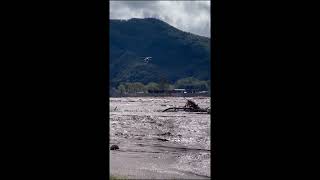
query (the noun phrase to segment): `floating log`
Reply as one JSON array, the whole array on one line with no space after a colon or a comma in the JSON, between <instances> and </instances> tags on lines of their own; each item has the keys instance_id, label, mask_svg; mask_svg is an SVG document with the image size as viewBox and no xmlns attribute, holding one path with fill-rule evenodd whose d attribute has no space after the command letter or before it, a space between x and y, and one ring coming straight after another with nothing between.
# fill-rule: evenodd
<instances>
[{"instance_id":1,"label":"floating log","mask_svg":"<svg viewBox=\"0 0 320 180\"><path fill-rule=\"evenodd\" d=\"M203 109L199 108L201 109L196 109L184 107L175 107L171 108L168 108L162 111L162 112L166 112L171 110L176 111L181 110L191 112L209 112L205 109Z\"/></svg>"}]
</instances>

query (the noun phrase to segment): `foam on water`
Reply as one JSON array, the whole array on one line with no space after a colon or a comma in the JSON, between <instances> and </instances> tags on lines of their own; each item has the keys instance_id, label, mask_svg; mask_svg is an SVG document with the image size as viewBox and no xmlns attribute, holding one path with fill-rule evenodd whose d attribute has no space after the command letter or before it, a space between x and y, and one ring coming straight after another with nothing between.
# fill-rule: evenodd
<instances>
[{"instance_id":1,"label":"foam on water","mask_svg":"<svg viewBox=\"0 0 320 180\"><path fill-rule=\"evenodd\" d=\"M162 112L165 108L172 107L185 106L186 99L179 97L160 97L156 98L142 97L129 98L110 98L110 145L115 144L119 145L120 149L118 153L135 153L135 158L146 157L151 154L150 158L163 158L170 155L171 159L167 164L167 170L179 172L184 172L191 173L206 177L210 177L210 114L203 113L181 112ZM196 102L200 107L205 108L210 106L210 98L187 98Z\"/></svg>"}]
</instances>

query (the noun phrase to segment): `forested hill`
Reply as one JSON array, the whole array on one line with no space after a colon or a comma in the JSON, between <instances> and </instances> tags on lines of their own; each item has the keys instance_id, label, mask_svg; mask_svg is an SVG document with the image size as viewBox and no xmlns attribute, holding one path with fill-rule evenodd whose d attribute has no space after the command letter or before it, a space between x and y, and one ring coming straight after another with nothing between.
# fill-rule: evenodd
<instances>
[{"instance_id":1,"label":"forested hill","mask_svg":"<svg viewBox=\"0 0 320 180\"><path fill-rule=\"evenodd\" d=\"M162 78L170 82L174 82L179 79L189 77L194 77L201 80L210 80L210 39L208 38L182 31L170 25L163 21L153 18L140 19L134 18L127 20L110 20L110 78L112 86L116 86L121 82L141 82L145 84L149 82L159 82ZM144 58L149 56L153 58L147 63L144 62Z\"/></svg>"}]
</instances>

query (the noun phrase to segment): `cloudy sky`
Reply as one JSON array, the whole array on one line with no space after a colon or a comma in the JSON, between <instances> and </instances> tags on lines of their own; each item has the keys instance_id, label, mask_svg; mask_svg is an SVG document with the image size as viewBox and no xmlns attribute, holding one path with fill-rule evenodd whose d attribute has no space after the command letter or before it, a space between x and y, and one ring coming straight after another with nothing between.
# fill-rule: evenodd
<instances>
[{"instance_id":1,"label":"cloudy sky","mask_svg":"<svg viewBox=\"0 0 320 180\"><path fill-rule=\"evenodd\" d=\"M160 19L177 28L184 31L208 37L210 37L210 1L171 1L120 1L118 0L114 1L110 0L110 19L122 19L139 18L152 17Z\"/></svg>"}]
</instances>

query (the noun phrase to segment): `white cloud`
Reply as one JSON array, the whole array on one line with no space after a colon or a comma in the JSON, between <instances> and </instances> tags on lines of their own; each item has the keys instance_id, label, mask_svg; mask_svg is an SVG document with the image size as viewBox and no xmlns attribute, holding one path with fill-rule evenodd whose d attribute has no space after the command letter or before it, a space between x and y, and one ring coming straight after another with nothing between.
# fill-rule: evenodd
<instances>
[{"instance_id":1,"label":"white cloud","mask_svg":"<svg viewBox=\"0 0 320 180\"><path fill-rule=\"evenodd\" d=\"M110 19L123 19L138 18L155 17L160 19L181 30L204 36L210 37L210 1L110 1Z\"/></svg>"}]
</instances>

